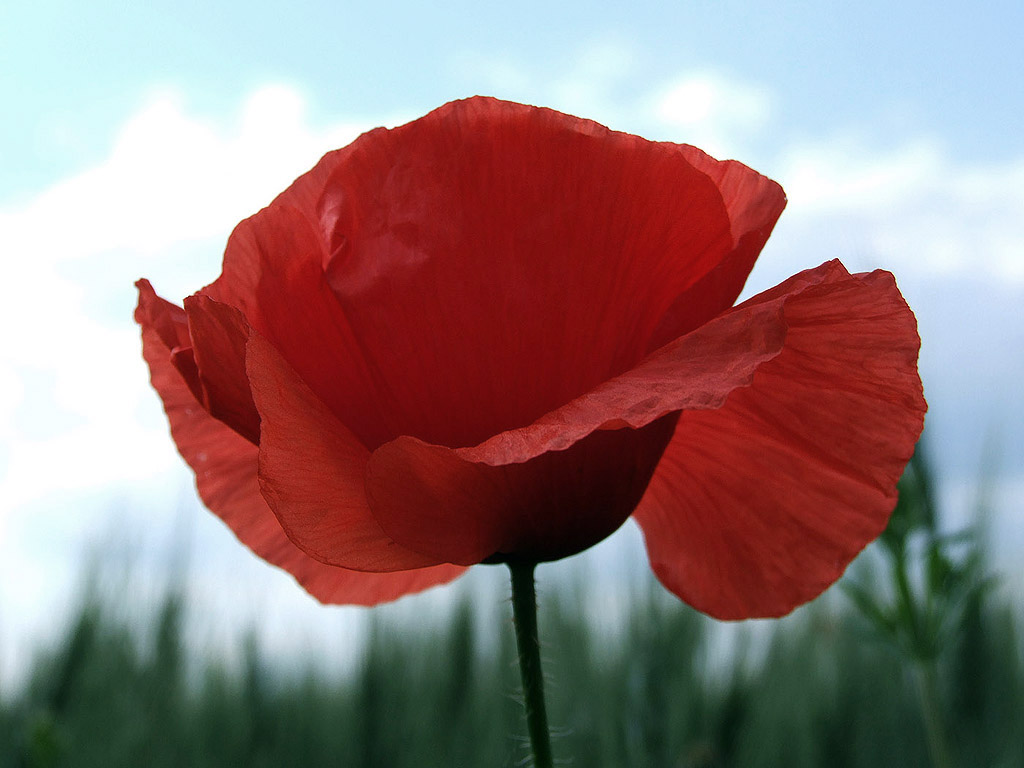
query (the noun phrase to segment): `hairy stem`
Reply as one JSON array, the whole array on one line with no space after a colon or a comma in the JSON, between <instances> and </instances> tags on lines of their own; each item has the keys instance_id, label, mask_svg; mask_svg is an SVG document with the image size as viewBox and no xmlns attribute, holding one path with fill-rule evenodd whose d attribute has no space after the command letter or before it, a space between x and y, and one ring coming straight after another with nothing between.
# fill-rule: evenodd
<instances>
[{"instance_id":1,"label":"hairy stem","mask_svg":"<svg viewBox=\"0 0 1024 768\"><path fill-rule=\"evenodd\" d=\"M535 562L507 562L511 574L513 613L523 691L524 706L535 768L552 768L553 763L544 694L537 623L536 598L534 578Z\"/></svg>"}]
</instances>

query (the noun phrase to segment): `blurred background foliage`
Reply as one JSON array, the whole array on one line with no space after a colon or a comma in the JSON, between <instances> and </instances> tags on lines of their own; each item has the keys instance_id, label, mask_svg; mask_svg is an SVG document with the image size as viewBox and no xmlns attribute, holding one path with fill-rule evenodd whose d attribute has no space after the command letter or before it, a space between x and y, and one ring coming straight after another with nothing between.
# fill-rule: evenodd
<instances>
[{"instance_id":1,"label":"blurred background foliage","mask_svg":"<svg viewBox=\"0 0 1024 768\"><path fill-rule=\"evenodd\" d=\"M950 535L939 531L928 464L920 451L902 481L900 502L884 535L853 566L838 589L782 622L755 622L730 632L671 597L651 580L614 626L589 613L582 592L557 591L542 593L541 626L556 757L571 765L649 768L953 766L1024 767L1024 657L1020 641L1020 616L1001 594L989 571L982 525ZM374 618L359 662L350 673L329 679L313 665L271 659L251 636L235 661L190 653L184 637L187 606L180 590L170 588L148 623L126 619L102 590L89 590L58 647L40 651L22 689L0 693L0 768L209 766L337 766L342 768L523 765L526 752L510 616L494 629L481 620L481 608L467 596L444 626L409 627Z\"/></svg>"}]
</instances>

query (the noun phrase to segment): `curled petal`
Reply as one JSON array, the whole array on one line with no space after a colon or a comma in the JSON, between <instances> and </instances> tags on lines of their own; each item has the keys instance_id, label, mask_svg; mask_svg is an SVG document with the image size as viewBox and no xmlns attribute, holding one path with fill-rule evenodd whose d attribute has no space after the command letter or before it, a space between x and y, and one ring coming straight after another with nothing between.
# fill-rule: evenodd
<instances>
[{"instance_id":1,"label":"curled petal","mask_svg":"<svg viewBox=\"0 0 1024 768\"><path fill-rule=\"evenodd\" d=\"M679 148L691 163L714 181L720 190L728 212L733 248L695 284L678 296L663 317L649 345L649 349L653 350L694 329L731 307L739 295L754 264L786 204L785 192L777 183L736 161L718 161L697 148L684 145Z\"/></svg>"},{"instance_id":2,"label":"curled petal","mask_svg":"<svg viewBox=\"0 0 1024 768\"><path fill-rule=\"evenodd\" d=\"M171 354L177 349L191 347L187 318L181 308L159 297L148 280L140 279L135 283L139 293L139 302L134 314L135 319L154 340Z\"/></svg>"},{"instance_id":3,"label":"curled petal","mask_svg":"<svg viewBox=\"0 0 1024 768\"><path fill-rule=\"evenodd\" d=\"M624 427L641 428L667 414L686 410L719 408L734 389L748 385L758 367L782 351L785 335L781 301L775 301L733 310L657 351L632 370L608 381L543 417L528 427L504 432L473 448L460 449L459 453L472 460L495 464L524 462L545 451L564 450L596 430Z\"/></svg>"},{"instance_id":4,"label":"curled petal","mask_svg":"<svg viewBox=\"0 0 1024 768\"><path fill-rule=\"evenodd\" d=\"M299 177L283 192L274 199L270 207L287 207L302 213L308 220L314 232L320 237L325 234L319 225L318 207L326 182L337 167L343 163L351 151L351 145L326 153L312 169ZM329 250L330 244L325 238L323 246L325 252Z\"/></svg>"},{"instance_id":5,"label":"curled petal","mask_svg":"<svg viewBox=\"0 0 1024 768\"><path fill-rule=\"evenodd\" d=\"M168 352L169 361L197 400L201 402L204 398L203 390L195 360L186 316L180 308L163 299L156 294L148 280L140 279L136 284L139 294L139 301L135 313L135 320L141 325L148 328L151 334Z\"/></svg>"},{"instance_id":6,"label":"curled petal","mask_svg":"<svg viewBox=\"0 0 1024 768\"><path fill-rule=\"evenodd\" d=\"M597 430L563 451L543 452L523 463L494 464L469 458L469 453L404 436L374 451L367 470L366 485L371 507L382 528L404 546L447 562L463 564L519 558L541 561L554 560L578 553L607 537L628 518L644 491L674 427L675 417L670 415L641 429Z\"/></svg>"},{"instance_id":7,"label":"curled petal","mask_svg":"<svg viewBox=\"0 0 1024 768\"><path fill-rule=\"evenodd\" d=\"M312 557L329 564L364 571L394 571L420 568L445 562L402 548L383 532L367 505L364 477L369 452L300 379L270 343L253 330L246 348L246 364L255 402L262 420L259 447L259 484L264 497L291 540Z\"/></svg>"},{"instance_id":8,"label":"curled petal","mask_svg":"<svg viewBox=\"0 0 1024 768\"><path fill-rule=\"evenodd\" d=\"M329 566L308 556L288 539L260 492L257 480L258 448L205 411L171 362L171 352L161 331L186 327L184 310L156 297L145 281L140 281L140 301L135 317L142 327L143 353L150 368L152 384L161 397L178 450L195 473L198 491L205 504L227 524L241 541L260 557L290 573L311 594L321 602L370 605L392 600L456 578L465 570L455 566L440 566L395 573L366 573Z\"/></svg>"},{"instance_id":9,"label":"curled petal","mask_svg":"<svg viewBox=\"0 0 1024 768\"><path fill-rule=\"evenodd\" d=\"M836 261L799 275L738 307L737 311L783 301L786 336L783 351L758 367L749 386L734 390L720 409L686 411L635 515L644 532L653 570L665 586L691 605L720 619L780 616L816 596L837 579L854 556L883 530L896 499L896 484L921 431L926 408L916 367L919 343L914 317L887 272L851 276Z\"/></svg>"},{"instance_id":10,"label":"curled petal","mask_svg":"<svg viewBox=\"0 0 1024 768\"><path fill-rule=\"evenodd\" d=\"M193 344L193 353L199 379L202 385L204 408L215 418L223 422L254 444L259 442L260 419L253 400L245 369L245 347L248 336L248 324L239 311L200 294L185 299L185 311Z\"/></svg>"},{"instance_id":11,"label":"curled petal","mask_svg":"<svg viewBox=\"0 0 1024 768\"><path fill-rule=\"evenodd\" d=\"M390 425L381 407L382 391L365 362L360 343L354 336L348 321L326 281L322 268L323 244L307 213L288 205L276 203L237 225L230 238L225 253L223 275L197 295L229 306L241 312L248 324L274 345L299 376L364 443L375 446L390 436ZM304 182L297 193L282 195L278 200L305 200L309 197L308 182Z\"/></svg>"}]
</instances>

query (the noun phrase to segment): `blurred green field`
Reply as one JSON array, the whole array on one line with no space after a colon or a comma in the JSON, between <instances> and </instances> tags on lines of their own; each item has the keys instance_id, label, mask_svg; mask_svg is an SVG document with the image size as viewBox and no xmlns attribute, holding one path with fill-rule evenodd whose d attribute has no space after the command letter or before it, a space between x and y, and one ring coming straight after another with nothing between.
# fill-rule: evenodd
<instances>
[{"instance_id":1,"label":"blurred green field","mask_svg":"<svg viewBox=\"0 0 1024 768\"><path fill-rule=\"evenodd\" d=\"M555 753L562 764L596 768L857 767L950 765L1007 768L1024 765L1024 669L1018 613L988 574L983 546L971 536L941 537L929 509L927 477L905 485L900 507L883 541L848 573L845 597L839 589L786 621L725 632L651 583L636 595L621 626L612 633L568 590L552 590L541 604L541 625ZM0 768L46 768L334 766L341 768L524 765L527 758L510 617L491 631L481 630L477 605L466 597L445 625L419 628L375 618L355 672L328 680L309 663L269 658L250 638L239 663L188 652L184 636L186 605L173 588L148 624L125 620L108 598L86 598L57 648L39 651L24 688L0 695ZM934 744L936 736L947 745L940 761ZM922 679L935 683L930 698L919 685Z\"/></svg>"}]
</instances>

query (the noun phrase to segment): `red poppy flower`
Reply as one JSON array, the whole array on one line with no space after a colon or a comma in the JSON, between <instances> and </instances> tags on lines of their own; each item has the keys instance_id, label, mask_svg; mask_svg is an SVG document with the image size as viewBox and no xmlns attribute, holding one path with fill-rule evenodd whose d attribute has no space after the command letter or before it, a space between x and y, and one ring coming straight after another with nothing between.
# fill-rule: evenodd
<instances>
[{"instance_id":1,"label":"red poppy flower","mask_svg":"<svg viewBox=\"0 0 1024 768\"><path fill-rule=\"evenodd\" d=\"M290 572L321 602L373 604L450 580L474 563L562 558L599 542L633 514L643 530L653 569L666 587L699 610L724 618L780 615L819 594L884 526L896 499L895 485L922 428L925 405L916 366L919 343L914 317L887 272L852 275L834 260L732 307L786 200L780 186L737 162L718 162L693 147L649 141L546 109L476 98L449 104L404 127L374 130L325 157L266 208L237 226L228 243L221 277L177 307L159 298L142 279L137 314L153 384L163 399L177 447L195 472L202 500L258 555Z\"/></svg>"}]
</instances>

